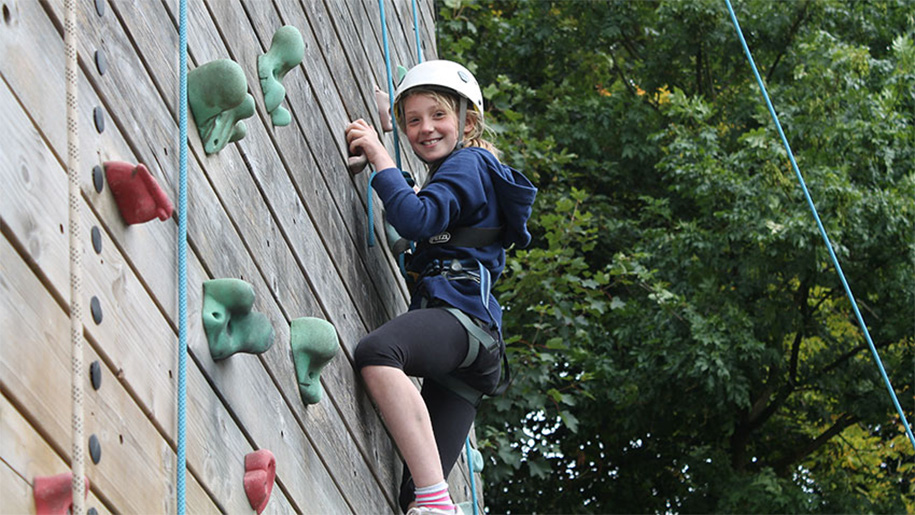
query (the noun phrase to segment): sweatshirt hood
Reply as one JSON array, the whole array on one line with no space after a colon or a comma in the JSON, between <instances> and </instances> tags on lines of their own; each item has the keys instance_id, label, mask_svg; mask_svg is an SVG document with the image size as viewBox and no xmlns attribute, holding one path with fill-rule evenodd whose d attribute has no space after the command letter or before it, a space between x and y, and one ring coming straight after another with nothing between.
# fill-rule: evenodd
<instances>
[{"instance_id":1,"label":"sweatshirt hood","mask_svg":"<svg viewBox=\"0 0 915 515\"><path fill-rule=\"evenodd\" d=\"M502 239L502 248L507 248L514 244L524 248L531 242L531 235L527 228L527 222L532 213L532 206L536 197L537 189L521 172L503 164L493 158L495 162L492 168L496 172L491 174L493 185L499 199L499 205L503 215L505 224Z\"/></svg>"}]
</instances>

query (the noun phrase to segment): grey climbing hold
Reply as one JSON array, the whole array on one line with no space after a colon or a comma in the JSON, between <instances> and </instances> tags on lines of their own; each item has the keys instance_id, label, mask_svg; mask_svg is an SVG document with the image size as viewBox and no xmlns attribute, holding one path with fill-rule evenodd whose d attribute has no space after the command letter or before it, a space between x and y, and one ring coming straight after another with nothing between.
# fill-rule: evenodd
<instances>
[{"instance_id":1,"label":"grey climbing hold","mask_svg":"<svg viewBox=\"0 0 915 515\"><path fill-rule=\"evenodd\" d=\"M102 375L100 363L97 359L90 364L90 381L93 388L96 391L100 389L102 379Z\"/></svg>"},{"instance_id":2,"label":"grey climbing hold","mask_svg":"<svg viewBox=\"0 0 915 515\"><path fill-rule=\"evenodd\" d=\"M92 296L90 303L90 309L92 317L96 324L98 325L102 322L103 316L100 301L97 296Z\"/></svg>"},{"instance_id":3,"label":"grey climbing hold","mask_svg":"<svg viewBox=\"0 0 915 515\"><path fill-rule=\"evenodd\" d=\"M91 228L91 239L93 248L96 253L100 254L102 250L102 239L101 235L100 230L97 225Z\"/></svg>"},{"instance_id":4,"label":"grey climbing hold","mask_svg":"<svg viewBox=\"0 0 915 515\"><path fill-rule=\"evenodd\" d=\"M102 108L97 106L93 110L93 115L94 123L98 133L103 133L105 128L105 122L104 113Z\"/></svg>"},{"instance_id":5,"label":"grey climbing hold","mask_svg":"<svg viewBox=\"0 0 915 515\"><path fill-rule=\"evenodd\" d=\"M96 50L94 56L96 67L100 75L104 75L107 70L107 60L105 54L103 50Z\"/></svg>"},{"instance_id":6,"label":"grey climbing hold","mask_svg":"<svg viewBox=\"0 0 915 515\"><path fill-rule=\"evenodd\" d=\"M100 193L103 191L105 180L103 169L100 165L95 165L92 170L93 180L94 186L97 192Z\"/></svg>"},{"instance_id":7,"label":"grey climbing hold","mask_svg":"<svg viewBox=\"0 0 915 515\"><path fill-rule=\"evenodd\" d=\"M99 464L101 457L101 448L100 443L97 436L94 434L89 437L89 451L90 457L94 464Z\"/></svg>"}]
</instances>

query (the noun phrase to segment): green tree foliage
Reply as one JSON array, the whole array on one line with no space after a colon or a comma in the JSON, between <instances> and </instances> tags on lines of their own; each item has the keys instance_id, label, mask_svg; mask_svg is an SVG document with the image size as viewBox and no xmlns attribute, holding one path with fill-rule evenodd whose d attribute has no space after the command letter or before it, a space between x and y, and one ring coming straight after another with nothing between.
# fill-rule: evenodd
<instances>
[{"instance_id":1,"label":"green tree foliage","mask_svg":"<svg viewBox=\"0 0 915 515\"><path fill-rule=\"evenodd\" d=\"M558 2L449 0L437 4L440 55L466 63L486 86L487 114L506 162L526 172L540 188L530 248L512 252L498 294L507 311L505 329L515 381L506 396L488 400L477 422L485 457L486 502L494 513L729 512L858 512L915 513L913 453L739 45L723 1ZM735 9L817 207L899 399L912 420L915 349L915 19L911 0L736 1Z\"/></svg>"}]
</instances>

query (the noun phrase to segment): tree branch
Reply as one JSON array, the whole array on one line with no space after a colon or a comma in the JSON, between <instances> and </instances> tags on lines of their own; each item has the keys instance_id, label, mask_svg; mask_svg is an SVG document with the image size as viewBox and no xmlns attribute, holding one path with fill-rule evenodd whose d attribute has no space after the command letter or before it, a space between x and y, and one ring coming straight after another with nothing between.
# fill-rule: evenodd
<instances>
[{"instance_id":1,"label":"tree branch","mask_svg":"<svg viewBox=\"0 0 915 515\"><path fill-rule=\"evenodd\" d=\"M647 94L641 97L638 94L629 79L624 74L612 49L608 50L608 51L612 60L612 67L616 72L620 79L632 95L640 99L654 109L655 111L660 112L660 108L649 100L649 98Z\"/></svg>"},{"instance_id":2,"label":"tree branch","mask_svg":"<svg viewBox=\"0 0 915 515\"><path fill-rule=\"evenodd\" d=\"M846 413L839 416L833 425L818 436L799 447L793 452L771 464L772 467L779 476L786 476L791 466L809 455L818 449L832 438L851 425L856 423L861 419L856 415L850 415Z\"/></svg>"},{"instance_id":3,"label":"tree branch","mask_svg":"<svg viewBox=\"0 0 915 515\"><path fill-rule=\"evenodd\" d=\"M781 60L787 52L801 25L807 18L807 11L811 0L807 0L799 12L797 17L788 32L788 35L780 53L776 57L769 69L768 73L766 75L766 83L770 82L774 73L774 72Z\"/></svg>"},{"instance_id":4,"label":"tree branch","mask_svg":"<svg viewBox=\"0 0 915 515\"><path fill-rule=\"evenodd\" d=\"M775 397L768 405L765 404L774 389L773 385L776 380L778 367L774 367L770 372L766 388L760 396L754 403L743 427L735 431L735 438L732 438L732 449L746 441L751 433L760 427L782 407L787 400L796 390L798 386L798 380L799 350L805 336L811 312L808 302L810 289L809 285L813 282L813 276L808 276L803 279L795 295L795 301L800 313L800 320L791 349L787 374L788 378L786 383L779 388Z\"/></svg>"},{"instance_id":5,"label":"tree branch","mask_svg":"<svg viewBox=\"0 0 915 515\"><path fill-rule=\"evenodd\" d=\"M862 351L869 350L869 346L863 344L856 347L842 355L834 361L820 370L819 374L824 374L830 372ZM885 341L887 342L877 343L874 344L877 349L888 347L893 342Z\"/></svg>"}]
</instances>

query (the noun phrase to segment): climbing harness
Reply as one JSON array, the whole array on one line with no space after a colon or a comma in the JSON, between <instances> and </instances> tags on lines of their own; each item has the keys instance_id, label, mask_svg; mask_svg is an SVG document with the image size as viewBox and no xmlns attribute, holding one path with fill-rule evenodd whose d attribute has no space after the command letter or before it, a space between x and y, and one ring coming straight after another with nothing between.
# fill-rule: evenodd
<instances>
[{"instance_id":1,"label":"climbing harness","mask_svg":"<svg viewBox=\"0 0 915 515\"><path fill-rule=\"evenodd\" d=\"M186 431L186 385L187 339L187 265L186 261L187 243L187 150L188 143L187 128L187 11L186 0L180 0L179 5L179 130L179 171L178 242L178 296L179 318L179 339L177 421L177 458L176 473L177 515L185 515Z\"/></svg>"},{"instance_id":2,"label":"climbing harness","mask_svg":"<svg viewBox=\"0 0 915 515\"><path fill-rule=\"evenodd\" d=\"M66 0L65 7L66 98L67 108L66 114L68 161L69 247L71 375L72 416L71 420L72 438L71 485L73 513L84 513L84 497L85 491L83 437L83 361L82 290L81 285L82 279L80 234L81 221L80 212L79 159L78 60L76 42L76 0Z\"/></svg>"},{"instance_id":3,"label":"climbing harness","mask_svg":"<svg viewBox=\"0 0 915 515\"><path fill-rule=\"evenodd\" d=\"M444 261L434 260L427 265L421 273L413 273L408 276L415 285L421 278L439 275L449 280L469 280L480 284L480 299L488 313L489 311L488 301L491 287L491 277L488 269L475 259L454 259ZM468 351L458 368L460 370L471 366L476 360L481 350L492 351L496 346L501 344L489 331L499 331L497 326L468 315L459 309L433 301L423 296L420 303L420 308L436 308L445 310L452 314L465 329L468 339ZM451 375L443 375L431 379L445 387L477 408L486 394ZM511 381L511 374L507 354L502 350L502 372L499 385L489 395L495 396L500 395L507 389Z\"/></svg>"},{"instance_id":4,"label":"climbing harness","mask_svg":"<svg viewBox=\"0 0 915 515\"><path fill-rule=\"evenodd\" d=\"M911 443L915 448L915 437L902 409L865 323L859 309L856 301L833 249L831 242L823 225L804 180L801 174L767 91L755 63L745 39L730 1L725 0L732 21L743 49L760 89L764 99L789 158L791 164L819 230L834 266L838 274L852 307L859 325L864 334L866 341L875 360L881 375Z\"/></svg>"},{"instance_id":5,"label":"climbing harness","mask_svg":"<svg viewBox=\"0 0 915 515\"><path fill-rule=\"evenodd\" d=\"M491 285L491 275L488 269L475 259L455 259L443 261L434 258L420 273L407 273L413 283L418 283L419 279L430 276L440 275L449 280L471 280L480 285L480 297L481 303L489 315L493 319L489 306L489 300ZM491 328L495 328L494 323Z\"/></svg>"}]
</instances>

